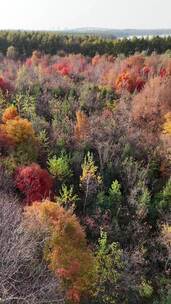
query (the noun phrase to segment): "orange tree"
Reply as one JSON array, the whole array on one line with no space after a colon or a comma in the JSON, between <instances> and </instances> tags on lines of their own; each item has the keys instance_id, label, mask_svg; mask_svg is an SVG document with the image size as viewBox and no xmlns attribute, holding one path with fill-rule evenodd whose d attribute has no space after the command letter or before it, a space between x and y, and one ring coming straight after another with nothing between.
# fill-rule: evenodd
<instances>
[{"instance_id":1,"label":"orange tree","mask_svg":"<svg viewBox=\"0 0 171 304\"><path fill-rule=\"evenodd\" d=\"M9 106L4 112L2 118L3 124L0 125L0 131L5 134L7 138L11 139L15 146L14 152L14 156L16 160L17 163L22 164L27 164L36 160L37 156L37 142L35 133L31 123L26 119L21 118L18 114L17 109L13 106Z\"/></svg>"},{"instance_id":2,"label":"orange tree","mask_svg":"<svg viewBox=\"0 0 171 304\"><path fill-rule=\"evenodd\" d=\"M15 119L19 117L16 107L12 105L13 106L8 106L10 107L6 108L3 114L2 119L3 123L5 123L9 120Z\"/></svg>"},{"instance_id":3,"label":"orange tree","mask_svg":"<svg viewBox=\"0 0 171 304\"><path fill-rule=\"evenodd\" d=\"M91 294L91 287L93 286L95 278L95 260L91 251L87 246L85 234L76 217L70 210L67 211L58 204L46 200L41 203L39 202L35 203L31 206L25 208L25 220L26 228L36 233L36 231L41 229L45 232L46 238L44 250L44 257L48 264L50 269L61 279L66 295L67 301L70 303L80 303L80 300Z\"/></svg>"},{"instance_id":4,"label":"orange tree","mask_svg":"<svg viewBox=\"0 0 171 304\"><path fill-rule=\"evenodd\" d=\"M77 111L76 114L76 118L77 122L76 120L75 132L75 136L78 140L83 141L87 139L89 134L89 126L90 128L88 118L85 113L81 112L82 111Z\"/></svg>"}]
</instances>

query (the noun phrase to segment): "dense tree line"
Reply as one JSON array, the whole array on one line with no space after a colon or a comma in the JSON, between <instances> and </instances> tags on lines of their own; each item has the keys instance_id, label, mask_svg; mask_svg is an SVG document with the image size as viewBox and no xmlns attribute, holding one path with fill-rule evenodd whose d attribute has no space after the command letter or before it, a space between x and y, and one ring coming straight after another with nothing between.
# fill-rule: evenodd
<instances>
[{"instance_id":1,"label":"dense tree line","mask_svg":"<svg viewBox=\"0 0 171 304\"><path fill-rule=\"evenodd\" d=\"M126 39L128 38L120 39L106 39L100 36L87 35L83 35L61 34L54 32L9 31L0 31L0 51L5 55L8 47L13 46L15 47L20 57L24 56L25 57L30 56L34 50L39 50L47 54L53 55L63 51L68 54L71 53L80 53L86 56L93 56L97 53L101 54L108 54L116 56L118 54L123 54L128 55L133 54L137 51L139 52L147 50L145 51L149 54L155 51L160 54L171 48L171 36L162 38L158 36L151 38L138 38Z\"/></svg>"}]
</instances>

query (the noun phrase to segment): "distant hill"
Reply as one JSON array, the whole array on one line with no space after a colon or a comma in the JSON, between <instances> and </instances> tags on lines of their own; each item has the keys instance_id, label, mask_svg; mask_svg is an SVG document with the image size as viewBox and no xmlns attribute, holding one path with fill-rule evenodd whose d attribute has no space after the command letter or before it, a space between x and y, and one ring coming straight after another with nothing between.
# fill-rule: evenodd
<instances>
[{"instance_id":1,"label":"distant hill","mask_svg":"<svg viewBox=\"0 0 171 304\"><path fill-rule=\"evenodd\" d=\"M82 35L92 35L105 37L112 38L121 38L133 36L164 36L171 35L171 29L115 29L97 28L93 28L89 27L91 28L79 28L68 30L64 30L63 32L67 34Z\"/></svg>"}]
</instances>

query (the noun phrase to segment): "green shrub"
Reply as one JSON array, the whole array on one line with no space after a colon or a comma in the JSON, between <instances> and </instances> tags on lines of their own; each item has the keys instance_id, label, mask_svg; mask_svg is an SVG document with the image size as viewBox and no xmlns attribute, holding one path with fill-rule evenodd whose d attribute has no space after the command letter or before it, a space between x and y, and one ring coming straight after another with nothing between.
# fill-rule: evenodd
<instances>
[{"instance_id":1,"label":"green shrub","mask_svg":"<svg viewBox=\"0 0 171 304\"><path fill-rule=\"evenodd\" d=\"M68 156L62 153L60 157L54 156L53 157L48 159L48 167L49 171L51 174L52 175L60 180L63 180L67 178L72 176L72 172L70 168L70 160Z\"/></svg>"},{"instance_id":2,"label":"green shrub","mask_svg":"<svg viewBox=\"0 0 171 304\"><path fill-rule=\"evenodd\" d=\"M96 268L97 276L96 283L94 287L94 294L96 302L94 303L103 304L107 304L105 303L112 304L117 303L117 286L121 277L122 271L124 267L122 260L122 251L117 243L113 243L109 245L107 239L107 234L101 230L101 234L99 240L99 244L98 249L96 253Z\"/></svg>"},{"instance_id":3,"label":"green shrub","mask_svg":"<svg viewBox=\"0 0 171 304\"><path fill-rule=\"evenodd\" d=\"M150 298L152 296L153 292L153 287L149 284L151 283L145 280L143 280L139 286L139 292L141 297L144 298Z\"/></svg>"},{"instance_id":4,"label":"green shrub","mask_svg":"<svg viewBox=\"0 0 171 304\"><path fill-rule=\"evenodd\" d=\"M171 208L171 178L170 178L161 192L156 195L155 200L155 204L158 209L165 210L169 210L167 209Z\"/></svg>"},{"instance_id":5,"label":"green shrub","mask_svg":"<svg viewBox=\"0 0 171 304\"><path fill-rule=\"evenodd\" d=\"M60 191L59 192L60 196L57 197L57 202L58 202L66 209L70 208L75 209L75 204L79 199L77 194L74 194L74 187L72 186L67 187L66 185L62 185L62 187Z\"/></svg>"},{"instance_id":6,"label":"green shrub","mask_svg":"<svg viewBox=\"0 0 171 304\"><path fill-rule=\"evenodd\" d=\"M108 192L108 194L106 194L103 192L99 192L97 196L98 205L99 205L102 210L110 209L112 213L113 216L117 215L119 211L120 204L122 200L121 186L117 180L116 180L114 181L113 181L111 186Z\"/></svg>"}]
</instances>

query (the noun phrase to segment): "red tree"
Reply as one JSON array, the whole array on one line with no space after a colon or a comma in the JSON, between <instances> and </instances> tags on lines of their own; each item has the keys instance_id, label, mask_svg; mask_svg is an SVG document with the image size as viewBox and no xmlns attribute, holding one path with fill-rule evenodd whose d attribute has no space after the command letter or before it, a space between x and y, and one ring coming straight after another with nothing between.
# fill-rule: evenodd
<instances>
[{"instance_id":1,"label":"red tree","mask_svg":"<svg viewBox=\"0 0 171 304\"><path fill-rule=\"evenodd\" d=\"M12 87L11 84L2 77L0 77L0 89L4 95L5 95L11 92L12 91Z\"/></svg>"},{"instance_id":2,"label":"red tree","mask_svg":"<svg viewBox=\"0 0 171 304\"><path fill-rule=\"evenodd\" d=\"M145 82L140 75L132 71L130 72L125 72L119 75L116 81L115 88L116 86L117 91L127 90L128 92L133 93L136 89L139 93L142 90L145 84Z\"/></svg>"},{"instance_id":3,"label":"red tree","mask_svg":"<svg viewBox=\"0 0 171 304\"><path fill-rule=\"evenodd\" d=\"M52 194L53 180L52 178L47 171L43 169L37 164L33 164L29 166L27 166L19 167L16 171L15 179L17 188L26 195L26 203L29 204L36 201L40 201L45 198L50 197Z\"/></svg>"},{"instance_id":4,"label":"red tree","mask_svg":"<svg viewBox=\"0 0 171 304\"><path fill-rule=\"evenodd\" d=\"M53 69L57 71L61 76L66 76L70 74L71 72L71 66L69 64L65 63L57 63L59 64L54 64L53 67Z\"/></svg>"}]
</instances>

